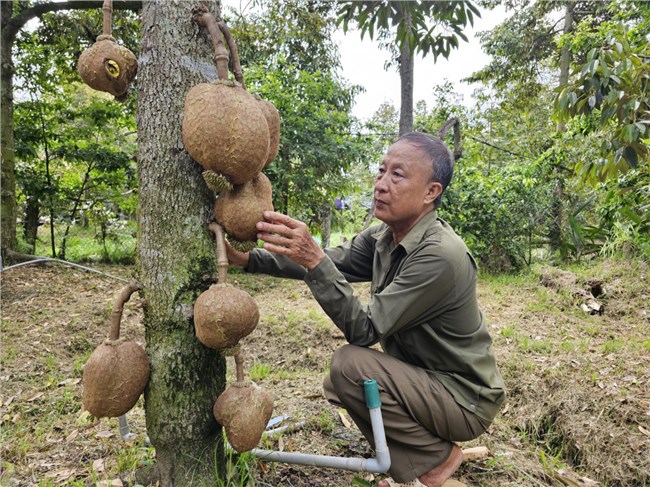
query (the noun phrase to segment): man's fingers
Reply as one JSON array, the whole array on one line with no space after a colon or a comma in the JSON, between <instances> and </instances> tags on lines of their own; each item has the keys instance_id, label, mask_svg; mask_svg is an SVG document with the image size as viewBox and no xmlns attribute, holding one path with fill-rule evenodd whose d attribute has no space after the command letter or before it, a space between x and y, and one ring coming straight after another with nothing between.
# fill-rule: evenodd
<instances>
[{"instance_id":1,"label":"man's fingers","mask_svg":"<svg viewBox=\"0 0 650 487\"><path fill-rule=\"evenodd\" d=\"M264 219L273 224L281 224L286 226L291 229L295 229L299 226L301 222L295 220L288 216L281 213L274 212L270 211L266 211L263 213Z\"/></svg>"},{"instance_id":2,"label":"man's fingers","mask_svg":"<svg viewBox=\"0 0 650 487\"><path fill-rule=\"evenodd\" d=\"M289 251L286 247L275 245L271 243L265 242L263 246L264 249L274 253L281 254L287 254L290 252Z\"/></svg>"},{"instance_id":3,"label":"man's fingers","mask_svg":"<svg viewBox=\"0 0 650 487\"><path fill-rule=\"evenodd\" d=\"M273 234L282 235L286 236L289 235L291 230L285 225L265 222L258 222L256 226L257 229L267 234Z\"/></svg>"},{"instance_id":4,"label":"man's fingers","mask_svg":"<svg viewBox=\"0 0 650 487\"><path fill-rule=\"evenodd\" d=\"M275 234L263 233L258 233L257 235L258 239L262 240L265 242L273 244L287 248L291 243L291 239L283 237L283 236Z\"/></svg>"}]
</instances>

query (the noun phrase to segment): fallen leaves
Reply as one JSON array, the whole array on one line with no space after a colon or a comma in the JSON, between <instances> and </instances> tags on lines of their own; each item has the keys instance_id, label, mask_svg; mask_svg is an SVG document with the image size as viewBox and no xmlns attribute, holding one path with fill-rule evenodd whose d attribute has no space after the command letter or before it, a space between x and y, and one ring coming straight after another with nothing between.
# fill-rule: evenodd
<instances>
[{"instance_id":1,"label":"fallen leaves","mask_svg":"<svg viewBox=\"0 0 650 487\"><path fill-rule=\"evenodd\" d=\"M92 463L92 468L94 472L99 474L100 473L104 472L106 468L106 459L104 458L99 458L101 459L94 460Z\"/></svg>"},{"instance_id":2,"label":"fallen leaves","mask_svg":"<svg viewBox=\"0 0 650 487\"><path fill-rule=\"evenodd\" d=\"M45 473L45 477L54 481L55 482L63 482L67 481L78 475L79 470L72 468L65 468L54 471Z\"/></svg>"},{"instance_id":3,"label":"fallen leaves","mask_svg":"<svg viewBox=\"0 0 650 487\"><path fill-rule=\"evenodd\" d=\"M27 399L27 402L32 402L38 399L44 395L44 392L38 392L36 393Z\"/></svg>"},{"instance_id":4,"label":"fallen leaves","mask_svg":"<svg viewBox=\"0 0 650 487\"><path fill-rule=\"evenodd\" d=\"M640 425L639 424L638 428L641 433L646 436L650 438L650 430L647 429Z\"/></svg>"},{"instance_id":5,"label":"fallen leaves","mask_svg":"<svg viewBox=\"0 0 650 487\"><path fill-rule=\"evenodd\" d=\"M339 409L338 414L341 421L346 428L350 428L352 427L352 423L350 419L348 419L347 414L344 409Z\"/></svg>"}]
</instances>

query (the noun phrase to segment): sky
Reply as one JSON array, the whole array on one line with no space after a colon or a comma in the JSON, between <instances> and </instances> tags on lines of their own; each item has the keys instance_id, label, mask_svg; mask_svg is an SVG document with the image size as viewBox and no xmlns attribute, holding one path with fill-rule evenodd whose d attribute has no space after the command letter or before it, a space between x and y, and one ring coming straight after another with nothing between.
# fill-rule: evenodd
<instances>
[{"instance_id":1,"label":"sky","mask_svg":"<svg viewBox=\"0 0 650 487\"><path fill-rule=\"evenodd\" d=\"M353 109L353 115L363 120L369 120L383 102L388 101L398 108L400 103L400 86L399 75L395 67L386 72L383 67L389 56L388 52L379 48L378 42L371 40L367 36L362 40L359 32L351 29L344 35L341 27L333 37L339 46L344 76L352 84L363 86L366 91L357 95ZM505 9L501 6L492 11L481 11L482 18L475 18L474 27L465 31L469 42L460 41L460 47L451 52L449 60L440 57L435 64L431 55L424 58L416 56L414 66L414 104L423 99L431 106L433 88L443 83L447 79L455 85L457 93L463 95L463 102L468 106L473 105L471 95L474 87L460 81L487 64L490 58L482 52L479 40L475 37L475 33L491 29L506 18ZM222 4L245 12L249 5L248 0L222 0Z\"/></svg>"},{"instance_id":2,"label":"sky","mask_svg":"<svg viewBox=\"0 0 650 487\"><path fill-rule=\"evenodd\" d=\"M381 49L378 42L372 40L367 36L362 40L358 31L350 29L346 35L341 27L335 32L334 39L339 45L344 77L352 84L363 86L366 92L358 94L352 111L355 116L363 120L369 120L383 102L388 101L398 108L400 103L400 86L399 75L396 67L385 71L384 64L389 58L389 52ZM472 92L474 87L460 81L489 63L489 57L482 52L479 40L475 37L475 33L491 29L506 17L505 9L501 6L491 11L481 11L482 18L475 18L474 27L465 31L469 42L460 41L460 47L452 51L448 60L440 57L434 64L432 55L423 58L419 55L415 57L413 99L414 103L424 99L430 107L434 87L448 80L456 86L456 92L462 95L464 104L472 106ZM222 4L244 12L250 7L250 0L222 0Z\"/></svg>"},{"instance_id":3,"label":"sky","mask_svg":"<svg viewBox=\"0 0 650 487\"><path fill-rule=\"evenodd\" d=\"M344 76L352 83L365 87L366 91L357 95L353 113L357 117L364 120L371 118L376 110L383 102L388 101L398 108L400 104L400 82L397 68L389 68L389 72L384 70L384 64L389 58L389 53L379 48L379 44L366 36L362 42L359 31L349 31L345 35L341 30L336 32L335 39L339 46L340 50ZM475 37L475 33L491 29L505 18L505 11L501 8L493 11L484 11L481 18L476 18L474 27L465 31L469 42L460 42L459 48L452 51L448 60L441 57L434 63L432 55L423 58L417 54L414 64L414 103L424 99L431 106L433 88L447 80L454 84L456 92L463 96L463 102L468 106L472 105L472 92L474 88L469 84L460 81L489 63L489 57L482 52L479 40Z\"/></svg>"}]
</instances>

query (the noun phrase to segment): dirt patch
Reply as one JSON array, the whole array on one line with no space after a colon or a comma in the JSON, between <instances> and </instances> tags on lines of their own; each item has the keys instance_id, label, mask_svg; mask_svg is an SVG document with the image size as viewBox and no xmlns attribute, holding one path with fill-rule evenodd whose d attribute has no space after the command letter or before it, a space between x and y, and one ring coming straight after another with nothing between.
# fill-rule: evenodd
<instances>
[{"instance_id":1,"label":"dirt patch","mask_svg":"<svg viewBox=\"0 0 650 487\"><path fill-rule=\"evenodd\" d=\"M650 484L650 294L647 264L635 261L606 261L560 271L540 267L521 277L482 277L479 286L480 303L489 321L498 360L508 388L507 402L488 433L462 447L484 445L490 449L490 458L463 465L455 477L473 486L583 485L640 486ZM91 485L120 478L131 486L138 467L155 461L155 452L146 443L142 401L128 414L129 429L136 436L122 441L116 419L97 421L81 410L81 367L97 344L106 337L114 294L125 284L112 278L52 264L14 269L2 274L2 345L1 400L2 485ZM272 393L275 399L274 416L289 415L284 424L304 425L297 431L263 445L270 448L328 455L369 456L367 444L345 413L325 402L321 382L328 368L330 354L345 342L340 332L322 312L304 283L235 273L229 281L249 291L259 304L261 319L259 326L243 343L249 377ZM250 462L256 486L377 485L376 477L327 469ZM574 293L575 287L599 280L604 291L597 298L606 308L602 315L585 313ZM126 304L122 326L124 337L142 342L144 334L138 300L134 298ZM96 266L105 273L128 279L133 271L129 268ZM365 299L369 293L366 285L356 285L357 292ZM235 365L229 362L229 378Z\"/></svg>"}]
</instances>

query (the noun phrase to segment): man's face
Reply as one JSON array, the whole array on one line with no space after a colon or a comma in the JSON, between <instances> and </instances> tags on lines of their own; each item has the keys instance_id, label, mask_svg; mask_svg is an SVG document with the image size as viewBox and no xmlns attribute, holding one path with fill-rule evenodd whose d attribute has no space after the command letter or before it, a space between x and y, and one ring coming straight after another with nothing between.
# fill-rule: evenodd
<instances>
[{"instance_id":1,"label":"man's face","mask_svg":"<svg viewBox=\"0 0 650 487\"><path fill-rule=\"evenodd\" d=\"M424 214L430 210L433 202L443 189L440 183L432 182L431 178L433 170L432 165L420 150L407 141L401 141L390 146L380 166L374 189L375 207L375 216L382 221L395 229L410 229L420 218Z\"/></svg>"}]
</instances>

